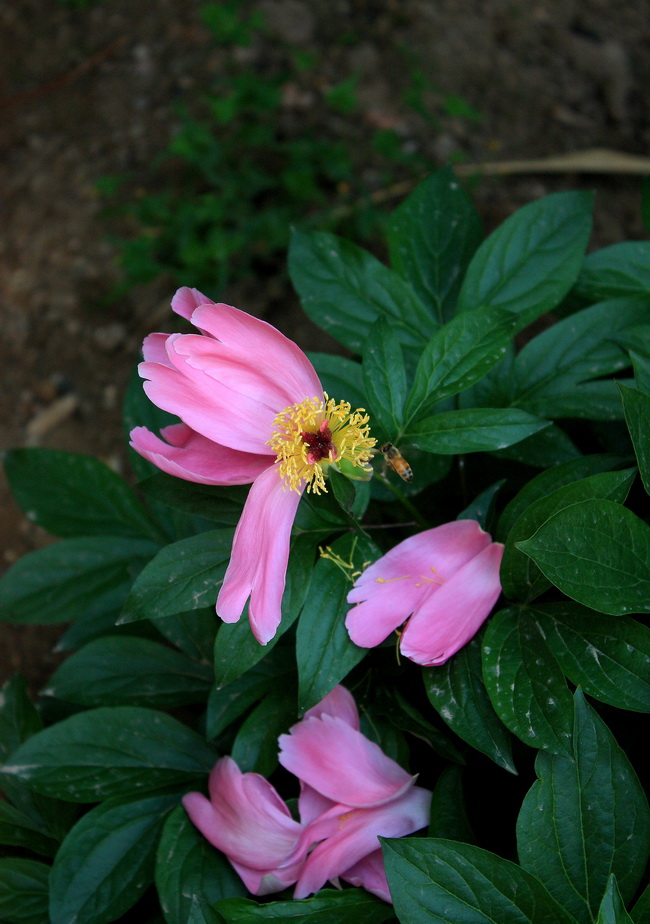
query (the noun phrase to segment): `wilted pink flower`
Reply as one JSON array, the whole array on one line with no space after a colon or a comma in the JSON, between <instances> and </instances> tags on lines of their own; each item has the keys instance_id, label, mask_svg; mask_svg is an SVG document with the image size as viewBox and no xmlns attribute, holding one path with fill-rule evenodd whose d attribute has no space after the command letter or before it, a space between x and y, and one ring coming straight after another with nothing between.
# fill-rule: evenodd
<instances>
[{"instance_id":1,"label":"wilted pink flower","mask_svg":"<svg viewBox=\"0 0 650 924\"><path fill-rule=\"evenodd\" d=\"M417 663L426 666L441 665L473 637L489 614L501 591L499 572L504 545L490 541L491 537L474 520L458 520L420 533L401 542L363 572L348 595L347 601L355 605L346 616L346 627L353 642L361 647L374 647L408 619L400 637L400 652Z\"/></svg>"},{"instance_id":2,"label":"wilted pink flower","mask_svg":"<svg viewBox=\"0 0 650 924\"><path fill-rule=\"evenodd\" d=\"M296 882L302 867L305 851L287 864L287 860L295 851L303 826L292 819L289 810L272 785L257 773L242 773L232 758L224 757L214 766L209 779L209 799L197 792L188 793L182 801L190 819L207 840L226 855L250 892L259 895L280 891Z\"/></svg>"},{"instance_id":3,"label":"wilted pink flower","mask_svg":"<svg viewBox=\"0 0 650 924\"><path fill-rule=\"evenodd\" d=\"M132 448L164 471L190 481L218 485L253 483L234 537L232 555L217 602L217 613L226 622L237 622L250 595L249 615L254 636L264 645L274 636L280 621L291 528L303 489L317 493L325 489L325 476L328 465L348 467L363 477L375 442L369 435L368 418L362 410L351 412L350 404L327 398L312 364L296 345L270 325L228 305L214 303L194 289L182 288L175 295L171 308L198 327L200 334L150 334L143 343L144 361L139 368L147 395L157 406L179 417L183 422L163 429L161 439L142 426L131 432Z\"/></svg>"},{"instance_id":4,"label":"wilted pink flower","mask_svg":"<svg viewBox=\"0 0 650 924\"><path fill-rule=\"evenodd\" d=\"M338 686L291 729L290 734L280 736L280 763L302 781L299 805L301 821L306 825L294 852L295 857L303 856L307 845L317 844L307 856L298 879L294 895L303 898L318 890L329 880L340 878L363 887L389 902L390 898L378 836L398 837L413 833L428 824L431 792L415 785L416 777L411 776L360 732L358 715L352 695L343 686Z\"/></svg>"},{"instance_id":5,"label":"wilted pink flower","mask_svg":"<svg viewBox=\"0 0 650 924\"><path fill-rule=\"evenodd\" d=\"M231 758L222 758L210 772L209 799L197 792L187 794L182 800L189 817L206 839L226 855L250 892L260 895L278 891L297 882L294 896L300 899L320 889L327 881L342 878L391 902L378 836L397 837L412 833L428 824L431 792L414 785L417 781L359 732L359 717L354 699L344 687L338 686L285 735L280 736L280 763L300 779L299 822L293 820L286 805L271 784L256 773L242 773Z\"/></svg>"}]
</instances>

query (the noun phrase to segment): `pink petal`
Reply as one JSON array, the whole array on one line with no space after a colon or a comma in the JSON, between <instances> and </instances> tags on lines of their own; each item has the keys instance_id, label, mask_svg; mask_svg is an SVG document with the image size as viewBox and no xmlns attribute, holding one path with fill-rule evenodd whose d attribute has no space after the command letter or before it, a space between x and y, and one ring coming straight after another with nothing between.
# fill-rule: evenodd
<instances>
[{"instance_id":1,"label":"pink petal","mask_svg":"<svg viewBox=\"0 0 650 924\"><path fill-rule=\"evenodd\" d=\"M341 876L379 848L378 837L400 837L413 833L428 824L431 796L430 791L414 786L399 799L384 805L367 809L345 810L345 806L338 806L341 811L338 828L318 844L307 858L294 893L296 899L303 898L320 889L326 881Z\"/></svg>"},{"instance_id":2,"label":"pink petal","mask_svg":"<svg viewBox=\"0 0 650 924\"><path fill-rule=\"evenodd\" d=\"M282 891L296 882L302 869L303 863L302 859L290 866L279 869L257 870L251 868L230 859L231 864L242 880L248 891L255 895L260 896Z\"/></svg>"},{"instance_id":3,"label":"pink petal","mask_svg":"<svg viewBox=\"0 0 650 924\"><path fill-rule=\"evenodd\" d=\"M199 307L192 316L192 322L222 342L235 353L265 372L277 378L288 400L278 411L291 404L301 402L305 397L322 396L322 386L311 363L299 347L271 325L231 306L222 304Z\"/></svg>"},{"instance_id":4,"label":"pink petal","mask_svg":"<svg viewBox=\"0 0 650 924\"><path fill-rule=\"evenodd\" d=\"M367 891L377 896L386 902L392 903L392 899L387 881L382 851L381 848L368 855L348 869L341 877L347 882L354 886L363 888Z\"/></svg>"},{"instance_id":5,"label":"pink petal","mask_svg":"<svg viewBox=\"0 0 650 924\"><path fill-rule=\"evenodd\" d=\"M357 707L353 696L343 685L337 685L321 702L307 711L303 717L303 721L313 717L318 718L326 714L339 719L354 729L359 730L359 717ZM301 780L301 789L298 803L301 822L306 825L311 822L319 815L323 814L332 807L332 801Z\"/></svg>"},{"instance_id":6,"label":"pink petal","mask_svg":"<svg viewBox=\"0 0 650 924\"><path fill-rule=\"evenodd\" d=\"M407 657L419 664L429 666L442 664L473 637L489 614L501 591L499 572L504 547L499 543L493 543L455 573L452 578L428 597L409 621L401 637L400 650Z\"/></svg>"},{"instance_id":7,"label":"pink petal","mask_svg":"<svg viewBox=\"0 0 650 924\"><path fill-rule=\"evenodd\" d=\"M167 341L170 335L165 333L153 333L144 338L142 350L145 362L159 363L171 368L166 346Z\"/></svg>"},{"instance_id":8,"label":"pink petal","mask_svg":"<svg viewBox=\"0 0 650 924\"><path fill-rule=\"evenodd\" d=\"M307 784L301 781L300 786L300 793L298 801L299 815L301 823L305 825L311 824L317 817L322 815L329 811L334 803L329 799Z\"/></svg>"},{"instance_id":9,"label":"pink petal","mask_svg":"<svg viewBox=\"0 0 650 924\"><path fill-rule=\"evenodd\" d=\"M312 717L320 717L325 714L341 719L353 728L358 730L360 726L357 706L353 696L346 688L339 684L333 688L327 696L304 714L303 721Z\"/></svg>"},{"instance_id":10,"label":"pink petal","mask_svg":"<svg viewBox=\"0 0 650 924\"><path fill-rule=\"evenodd\" d=\"M176 368L169 368L161 364L144 362L139 365L139 373L145 380L143 387L150 400L157 406L177 416L190 427L208 439L236 450L257 454L269 453L269 447L265 444L271 435L274 416L274 410L258 402L219 386L205 374L194 371L187 367L181 372ZM167 342L169 352L170 346L171 336Z\"/></svg>"},{"instance_id":11,"label":"pink petal","mask_svg":"<svg viewBox=\"0 0 650 924\"><path fill-rule=\"evenodd\" d=\"M375 647L419 608L422 603L460 568L490 544L490 537L474 520L461 520L445 524L412 536L400 543L366 569L355 583L347 598L348 602L359 604L348 612L345 624L352 641L361 647Z\"/></svg>"},{"instance_id":12,"label":"pink petal","mask_svg":"<svg viewBox=\"0 0 650 924\"><path fill-rule=\"evenodd\" d=\"M190 322L193 313L199 306L209 304L214 304L213 301L205 296L197 289L185 286L178 289L173 298L171 304L172 310Z\"/></svg>"},{"instance_id":13,"label":"pink petal","mask_svg":"<svg viewBox=\"0 0 650 924\"><path fill-rule=\"evenodd\" d=\"M268 408L274 416L289 405L300 402L306 397L322 397L322 386L315 393L288 391L287 384L291 377L288 367L274 366L237 351L213 339L193 334L177 336L170 352L170 360L176 368L196 381L202 387L207 379L210 389L220 388L227 397L232 393L254 401Z\"/></svg>"},{"instance_id":14,"label":"pink petal","mask_svg":"<svg viewBox=\"0 0 650 924\"><path fill-rule=\"evenodd\" d=\"M275 790L263 777L253 773L242 774L232 758L226 757L217 762L211 773L209 783L210 801L199 793L188 793L182 801L189 817L207 840L233 860L253 869L268 870L279 866L291 852L299 838L302 826L292 819L288 809Z\"/></svg>"},{"instance_id":15,"label":"pink petal","mask_svg":"<svg viewBox=\"0 0 650 924\"><path fill-rule=\"evenodd\" d=\"M131 446L141 455L163 471L188 481L213 485L248 484L273 462L270 456L242 452L219 445L197 433L183 423L164 428L162 434L168 442L164 442L144 427L137 427L131 433Z\"/></svg>"},{"instance_id":16,"label":"pink petal","mask_svg":"<svg viewBox=\"0 0 650 924\"><path fill-rule=\"evenodd\" d=\"M301 721L291 729L291 734L279 736L280 751L279 761L283 767L332 801L351 806L374 806L395 799L412 786L415 780L394 761L385 755L379 746L340 719L325 714L320 718L314 717Z\"/></svg>"},{"instance_id":17,"label":"pink petal","mask_svg":"<svg viewBox=\"0 0 650 924\"><path fill-rule=\"evenodd\" d=\"M348 596L348 602L355 603L369 598L367 593L377 590L377 577L387 581L399 580L410 575L415 582L426 578L435 579L435 574L440 574L446 580L463 565L490 544L491 538L475 520L458 520L419 533L404 540L367 568L356 581Z\"/></svg>"},{"instance_id":18,"label":"pink petal","mask_svg":"<svg viewBox=\"0 0 650 924\"><path fill-rule=\"evenodd\" d=\"M249 615L252 632L257 640L264 645L274 636L281 619L281 603L285 585L291 531L301 494L286 489L279 475L279 465L272 465L258 476L251 488L235 533L231 557L217 601L217 614L227 623L238 621L250 594Z\"/></svg>"},{"instance_id":19,"label":"pink petal","mask_svg":"<svg viewBox=\"0 0 650 924\"><path fill-rule=\"evenodd\" d=\"M404 622L420 603L422 592L406 581L401 584L394 583L378 585L378 590L368 590L369 599L358 604L349 611L345 620L345 626L352 641L359 647L368 648L377 646L394 630Z\"/></svg>"}]
</instances>

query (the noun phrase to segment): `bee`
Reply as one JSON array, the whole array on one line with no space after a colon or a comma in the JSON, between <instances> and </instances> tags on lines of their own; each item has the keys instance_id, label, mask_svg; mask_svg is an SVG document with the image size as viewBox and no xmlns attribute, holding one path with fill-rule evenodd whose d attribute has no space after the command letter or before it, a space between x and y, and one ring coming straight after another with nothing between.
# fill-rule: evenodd
<instances>
[{"instance_id":1,"label":"bee","mask_svg":"<svg viewBox=\"0 0 650 924\"><path fill-rule=\"evenodd\" d=\"M398 449L392 443L388 442L380 446L380 452L384 455L385 464L394 470L404 481L409 482L413 481L413 472L408 462L403 457Z\"/></svg>"}]
</instances>

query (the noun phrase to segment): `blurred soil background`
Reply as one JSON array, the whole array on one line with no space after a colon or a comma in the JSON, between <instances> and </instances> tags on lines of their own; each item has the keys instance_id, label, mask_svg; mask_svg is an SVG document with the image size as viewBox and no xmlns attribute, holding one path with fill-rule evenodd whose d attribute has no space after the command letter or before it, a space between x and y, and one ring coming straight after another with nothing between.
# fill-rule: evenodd
<instances>
[{"instance_id":1,"label":"blurred soil background","mask_svg":"<svg viewBox=\"0 0 650 924\"><path fill-rule=\"evenodd\" d=\"M265 0L208 4L193 0L0 0L0 371L0 447L41 446L97 455L129 478L120 413L121 400L146 332L180 329L167 306L178 282L194 282L207 293L271 321L306 348L329 349L332 343L303 317L287 279L282 239L289 219L323 215L329 228L332 209L351 220L357 243L376 244L382 209L393 207L427 170L451 160L471 164L537 160L599 147L644 157L650 146L650 4L645 0L616 4L601 0ZM213 112L212 142L195 136L190 154L202 165L200 144L225 185L214 201L227 203L228 217L245 216L218 246L238 250L216 268L214 285L191 277L191 259L181 272L171 258L148 280L146 253L125 286L119 237L147 243L159 232L160 208L142 231L142 209L179 176L180 160L160 157L186 123L183 108L192 113ZM464 178L488 231L526 202L556 190L592 187L597 192L593 248L644 236L639 172L615 172L607 160L596 173L570 166L553 173L527 165L492 176L472 171ZM21 669L36 690L55 666L58 627L0 626L0 680ZM0 574L26 552L52 540L22 515L0 480ZM258 143L263 152L250 175L237 167L237 144L252 145L257 122L267 126ZM278 156L293 162L284 187L268 191ZM229 162L219 160L220 131L229 138ZM270 221L256 235L248 228L261 218ZM139 218L127 213L129 201L140 202ZM204 100L216 91L219 106ZM232 87L240 100L232 112Z\"/></svg>"}]
</instances>

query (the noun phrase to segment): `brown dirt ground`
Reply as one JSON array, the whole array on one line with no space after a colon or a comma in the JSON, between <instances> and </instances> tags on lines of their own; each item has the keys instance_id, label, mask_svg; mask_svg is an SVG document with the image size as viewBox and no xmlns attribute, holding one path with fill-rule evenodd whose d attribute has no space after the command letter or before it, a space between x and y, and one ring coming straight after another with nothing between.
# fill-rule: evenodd
<instances>
[{"instance_id":1,"label":"brown dirt ground","mask_svg":"<svg viewBox=\"0 0 650 924\"><path fill-rule=\"evenodd\" d=\"M179 124L174 105L207 87L224 63L199 17L199 0L98 0L82 11L54 0L0 0L0 57L4 71L0 85L0 367L4 384L0 396L0 448L37 445L99 455L121 471L125 463L118 405L143 335L153 329L172 329L167 307L172 291L165 279L141 290L108 309L98 307L118 275L115 247L110 243L95 186L98 177L132 171L146 179L152 162ZM646 89L650 83L650 4L645 0L616 4L602 0L258 0L268 26L266 37L247 51L251 68L269 66L280 44L317 52L323 66L309 79L323 89L360 72L358 125L396 127L404 141L442 164L450 153L461 152L471 162L540 158L599 146L643 156L650 144L650 114ZM561 188L596 188L594 247L644 235L639 209L639 177L604 171L586 176L580 169L553 174L532 171L479 180L472 193L489 229L527 201ZM403 48L407 49L441 94L459 94L483 115L479 124L449 117L436 131L404 104ZM295 296L265 283L235 286L219 297L271 320L305 347L322 346L322 338L300 315ZM59 630L0 625L0 681L20 668L37 688L57 660L51 649ZM21 515L2 480L0 484L0 573L22 554L50 540ZM312 120L335 118L311 85L300 97ZM296 93L287 92L287 108L296 107Z\"/></svg>"}]
</instances>

